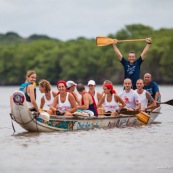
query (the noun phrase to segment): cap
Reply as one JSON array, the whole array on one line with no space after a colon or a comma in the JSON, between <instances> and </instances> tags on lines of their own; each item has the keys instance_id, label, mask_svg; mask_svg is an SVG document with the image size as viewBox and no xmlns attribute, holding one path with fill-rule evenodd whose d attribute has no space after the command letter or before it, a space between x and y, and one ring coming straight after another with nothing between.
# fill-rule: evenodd
<instances>
[{"instance_id":1,"label":"cap","mask_svg":"<svg viewBox=\"0 0 173 173\"><path fill-rule=\"evenodd\" d=\"M88 80L88 85L96 85L96 84L94 80L90 80L89 82Z\"/></svg>"},{"instance_id":2,"label":"cap","mask_svg":"<svg viewBox=\"0 0 173 173\"><path fill-rule=\"evenodd\" d=\"M73 86L74 86L78 85L73 81L67 81L66 84L67 88L69 88Z\"/></svg>"}]
</instances>

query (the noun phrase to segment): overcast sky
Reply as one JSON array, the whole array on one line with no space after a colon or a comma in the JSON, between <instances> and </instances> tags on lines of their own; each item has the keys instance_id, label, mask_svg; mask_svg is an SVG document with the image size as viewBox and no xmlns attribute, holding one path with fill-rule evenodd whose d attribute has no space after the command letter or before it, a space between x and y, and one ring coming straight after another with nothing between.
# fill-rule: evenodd
<instances>
[{"instance_id":1,"label":"overcast sky","mask_svg":"<svg viewBox=\"0 0 173 173\"><path fill-rule=\"evenodd\" d=\"M11 31L18 33L21 37L27 37L33 34L42 34L62 40L75 39L81 36L87 38L94 38L98 35L107 35L111 33L115 33L129 24L143 24L151 27L155 29L166 28L173 28L173 0L0 0L0 33L5 33Z\"/></svg>"}]
</instances>

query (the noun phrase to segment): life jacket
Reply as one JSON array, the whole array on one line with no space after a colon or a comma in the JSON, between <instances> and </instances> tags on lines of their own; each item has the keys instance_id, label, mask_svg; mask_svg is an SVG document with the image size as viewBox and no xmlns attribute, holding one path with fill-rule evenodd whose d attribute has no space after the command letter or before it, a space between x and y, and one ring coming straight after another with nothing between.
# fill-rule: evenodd
<instances>
[{"instance_id":1,"label":"life jacket","mask_svg":"<svg viewBox=\"0 0 173 173\"><path fill-rule=\"evenodd\" d=\"M31 82L26 82L22 84L19 89L20 91L24 92L26 99L28 102L31 102L30 97L27 93L26 90L27 86L32 85L30 84L34 84ZM36 88L34 88L34 94L36 100Z\"/></svg>"},{"instance_id":2,"label":"life jacket","mask_svg":"<svg viewBox=\"0 0 173 173\"><path fill-rule=\"evenodd\" d=\"M33 83L31 82L26 82L22 84L21 85L19 89L19 90L25 92L23 93L27 92L23 90L29 85Z\"/></svg>"}]
</instances>

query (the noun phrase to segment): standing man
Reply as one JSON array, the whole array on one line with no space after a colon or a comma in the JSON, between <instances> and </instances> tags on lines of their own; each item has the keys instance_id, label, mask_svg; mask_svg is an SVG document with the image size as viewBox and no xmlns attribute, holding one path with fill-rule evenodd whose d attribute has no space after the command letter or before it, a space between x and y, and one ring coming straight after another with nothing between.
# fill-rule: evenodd
<instances>
[{"instance_id":1,"label":"standing man","mask_svg":"<svg viewBox=\"0 0 173 173\"><path fill-rule=\"evenodd\" d=\"M156 108L156 103L149 92L143 89L144 85L144 83L142 79L138 79L136 85L137 89L135 91L139 96L141 104L141 109L139 110L143 111L147 111L148 109L152 109Z\"/></svg>"},{"instance_id":2,"label":"standing man","mask_svg":"<svg viewBox=\"0 0 173 173\"><path fill-rule=\"evenodd\" d=\"M148 91L148 93L149 91L151 95L156 102L160 102L161 100L161 96L159 90L158 84L156 82L152 81L151 74L150 73L146 73L144 76L144 89Z\"/></svg>"},{"instance_id":3,"label":"standing man","mask_svg":"<svg viewBox=\"0 0 173 173\"><path fill-rule=\"evenodd\" d=\"M131 89L132 85L132 83L131 79L127 78L126 80L125 78L123 85L124 85L124 89L122 93L119 94L119 95L121 98L126 104L127 109L130 110L140 110L141 106L139 95L133 90Z\"/></svg>"},{"instance_id":4,"label":"standing man","mask_svg":"<svg viewBox=\"0 0 173 173\"><path fill-rule=\"evenodd\" d=\"M151 38L146 38L146 43L147 43L141 55L137 60L134 52L130 52L127 59L124 57L123 56L120 51L117 47L116 43L116 41L113 45L114 50L118 57L124 68L124 79L129 78L132 80L132 88L135 89L136 89L136 81L139 79L140 75L140 67L149 49L151 42Z\"/></svg>"}]
</instances>

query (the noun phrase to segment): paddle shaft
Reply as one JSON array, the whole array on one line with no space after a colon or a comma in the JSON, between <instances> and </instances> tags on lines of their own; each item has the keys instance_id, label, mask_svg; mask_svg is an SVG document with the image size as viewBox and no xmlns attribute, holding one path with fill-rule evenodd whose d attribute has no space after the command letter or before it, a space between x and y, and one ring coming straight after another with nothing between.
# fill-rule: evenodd
<instances>
[{"instance_id":1,"label":"paddle shaft","mask_svg":"<svg viewBox=\"0 0 173 173\"><path fill-rule=\"evenodd\" d=\"M138 114L140 112L138 111L130 111L126 110L128 111L121 111L116 113L120 114L133 115ZM111 115L111 112L106 112L102 114L98 114L101 115Z\"/></svg>"},{"instance_id":2,"label":"paddle shaft","mask_svg":"<svg viewBox=\"0 0 173 173\"><path fill-rule=\"evenodd\" d=\"M117 42L135 42L146 41L146 39L135 39L131 40L117 40Z\"/></svg>"},{"instance_id":3,"label":"paddle shaft","mask_svg":"<svg viewBox=\"0 0 173 173\"><path fill-rule=\"evenodd\" d=\"M173 99L169 100L165 102L158 102L158 104L167 104L173 106Z\"/></svg>"}]
</instances>

